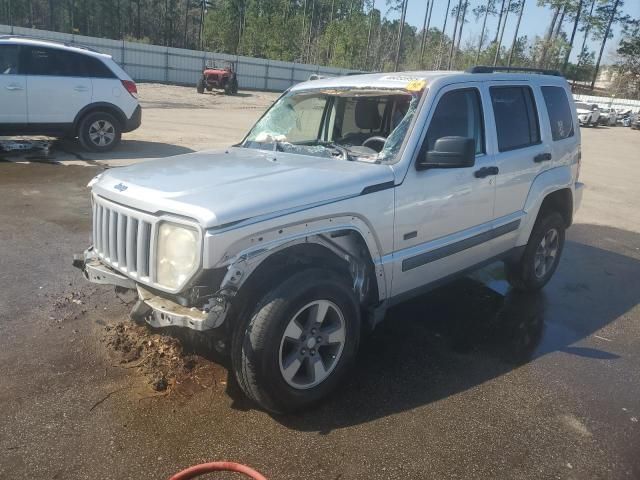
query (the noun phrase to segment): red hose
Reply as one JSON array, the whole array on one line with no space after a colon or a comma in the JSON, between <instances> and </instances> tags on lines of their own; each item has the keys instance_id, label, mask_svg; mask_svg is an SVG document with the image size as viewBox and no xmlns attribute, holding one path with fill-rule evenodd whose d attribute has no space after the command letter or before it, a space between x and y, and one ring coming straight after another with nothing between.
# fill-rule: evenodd
<instances>
[{"instance_id":1,"label":"red hose","mask_svg":"<svg viewBox=\"0 0 640 480\"><path fill-rule=\"evenodd\" d=\"M249 467L233 462L211 462L190 467L172 476L169 480L189 480L204 474L219 471L224 471L241 473L254 480L268 480L263 475Z\"/></svg>"}]
</instances>

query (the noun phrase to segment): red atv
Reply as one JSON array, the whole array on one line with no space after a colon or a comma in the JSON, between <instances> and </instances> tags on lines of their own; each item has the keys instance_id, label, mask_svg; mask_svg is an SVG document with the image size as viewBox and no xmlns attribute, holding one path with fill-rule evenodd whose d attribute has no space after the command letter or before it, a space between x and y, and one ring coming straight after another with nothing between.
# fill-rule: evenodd
<instances>
[{"instance_id":1,"label":"red atv","mask_svg":"<svg viewBox=\"0 0 640 480\"><path fill-rule=\"evenodd\" d=\"M206 90L210 91L215 88L224 90L225 94L236 94L238 91L238 82L233 63L229 62L222 66L206 66L201 77L197 83L197 92L201 94Z\"/></svg>"}]
</instances>

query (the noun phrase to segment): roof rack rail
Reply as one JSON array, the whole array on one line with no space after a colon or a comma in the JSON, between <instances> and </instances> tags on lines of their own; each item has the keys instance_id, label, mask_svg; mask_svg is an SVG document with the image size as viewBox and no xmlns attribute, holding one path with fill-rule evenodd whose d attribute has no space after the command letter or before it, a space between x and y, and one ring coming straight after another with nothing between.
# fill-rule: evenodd
<instances>
[{"instance_id":1,"label":"roof rack rail","mask_svg":"<svg viewBox=\"0 0 640 480\"><path fill-rule=\"evenodd\" d=\"M96 53L101 53L96 50L88 46L73 42L67 42L48 39L44 37L40 37L32 35L10 34L4 34L0 36L0 40L11 39L21 39L36 40L46 42L53 44L58 45L77 48L89 51Z\"/></svg>"},{"instance_id":2,"label":"roof rack rail","mask_svg":"<svg viewBox=\"0 0 640 480\"><path fill-rule=\"evenodd\" d=\"M561 72L557 70L545 69L534 68L526 67L514 67L492 66L474 66L469 68L464 72L469 73L484 73L507 72L521 72L542 74L545 75L558 76L562 77L563 76Z\"/></svg>"}]
</instances>

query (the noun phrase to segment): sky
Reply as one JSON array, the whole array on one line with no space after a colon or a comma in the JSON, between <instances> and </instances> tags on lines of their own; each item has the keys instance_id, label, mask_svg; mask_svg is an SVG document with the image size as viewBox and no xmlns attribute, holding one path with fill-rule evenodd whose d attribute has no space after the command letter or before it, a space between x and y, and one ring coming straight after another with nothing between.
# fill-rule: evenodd
<instances>
[{"instance_id":1,"label":"sky","mask_svg":"<svg viewBox=\"0 0 640 480\"><path fill-rule=\"evenodd\" d=\"M543 36L552 16L552 11L547 8L537 6L537 0L526 0L519 36L526 35L532 38L536 35ZM467 14L468 23L465 23L462 44L471 39L476 43L480 34L482 23L482 16L476 24L474 15L469 12L478 5L486 3L486 0L470 0L470 5ZM426 0L408 0L407 19L408 23L421 30L426 6ZM435 0L430 25L442 28L444 16L447 5L447 0ZM615 52L615 48L620 39L621 28L617 25L614 29L614 37L607 42L604 54L603 63L607 63L607 58ZM640 18L640 0L625 0L622 10L635 18ZM510 14L509 21L504 34L503 44L511 45L517 17ZM574 61L584 34L578 31L572 54L571 60ZM497 24L497 16L487 18L487 27L493 34ZM452 34L455 21L451 16L447 22L447 33ZM375 0L376 7L385 12L386 8L386 0ZM599 51L599 42L587 41L591 49ZM569 22L565 22L563 29L570 35L572 26ZM590 7L590 0L585 0L586 8ZM451 0L451 6L457 5L457 0ZM501 0L497 0L498 8Z\"/></svg>"}]
</instances>

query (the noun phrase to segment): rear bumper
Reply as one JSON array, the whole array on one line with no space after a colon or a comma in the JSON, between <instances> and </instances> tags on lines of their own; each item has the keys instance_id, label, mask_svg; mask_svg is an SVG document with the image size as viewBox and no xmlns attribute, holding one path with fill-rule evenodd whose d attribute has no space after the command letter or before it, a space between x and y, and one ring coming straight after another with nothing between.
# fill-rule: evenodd
<instances>
[{"instance_id":1,"label":"rear bumper","mask_svg":"<svg viewBox=\"0 0 640 480\"><path fill-rule=\"evenodd\" d=\"M127 119L124 126L123 132L129 132L134 130L140 127L141 123L141 118L142 114L140 105L138 105L132 114L131 118Z\"/></svg>"},{"instance_id":2,"label":"rear bumper","mask_svg":"<svg viewBox=\"0 0 640 480\"><path fill-rule=\"evenodd\" d=\"M199 331L209 330L220 327L224 323L230 306L228 301L222 296L216 296L203 309L181 305L168 298L156 294L144 288L131 279L104 264L99 259L91 247L80 255L74 255L73 265L81 270L85 278L92 283L112 285L122 288L136 290L138 294L138 301L131 312L131 316L137 319L143 320L154 327L165 327L172 326L183 327Z\"/></svg>"}]
</instances>

